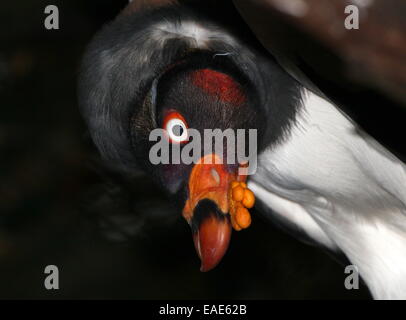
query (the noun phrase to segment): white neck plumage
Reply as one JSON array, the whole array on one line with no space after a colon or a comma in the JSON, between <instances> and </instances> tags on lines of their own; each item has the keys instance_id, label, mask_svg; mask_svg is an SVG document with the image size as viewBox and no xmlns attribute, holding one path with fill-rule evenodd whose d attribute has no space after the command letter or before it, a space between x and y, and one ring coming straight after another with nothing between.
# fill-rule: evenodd
<instances>
[{"instance_id":1,"label":"white neck plumage","mask_svg":"<svg viewBox=\"0 0 406 320\"><path fill-rule=\"evenodd\" d=\"M358 269L375 299L406 299L406 171L403 163L361 130L345 115L330 102L303 88L302 95L302 105L295 124L286 140L278 145L269 147L260 155L258 171L251 179L251 187L259 199L277 215L295 224L316 241L332 249L341 249Z\"/></svg>"}]
</instances>

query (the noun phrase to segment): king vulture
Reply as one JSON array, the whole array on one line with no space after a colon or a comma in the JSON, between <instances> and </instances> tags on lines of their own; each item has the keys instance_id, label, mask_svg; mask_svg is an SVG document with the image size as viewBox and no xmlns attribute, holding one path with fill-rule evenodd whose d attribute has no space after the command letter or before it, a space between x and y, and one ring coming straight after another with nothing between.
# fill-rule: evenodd
<instances>
[{"instance_id":1,"label":"king vulture","mask_svg":"<svg viewBox=\"0 0 406 320\"><path fill-rule=\"evenodd\" d=\"M162 1L164 5L149 6L140 1L131 4L112 22L104 27L90 43L83 60L79 82L79 101L81 110L95 144L105 160L129 171L140 168L178 203L180 211L191 227L196 248L202 262L201 271L207 271L216 266L226 252L232 229L239 230L250 225L248 209L254 204L253 193L256 198L255 206L270 219L277 219L331 250L341 252L356 266L375 299L406 298L406 177L405 164L364 132L332 101L318 90L310 90L282 68L271 55L256 42L237 17L237 23L230 24L227 17L210 13L194 4L174 4L170 1ZM165 129L172 144L181 143L181 148L187 147L188 139L177 139L191 128L203 133L203 129L256 129L258 133L258 162L256 174L247 176L239 175L239 168L244 164L163 164L153 165L149 159L149 151L155 142L150 141L150 132L157 128ZM177 124L181 132L173 132ZM217 157L207 153L204 157Z\"/></svg>"}]
</instances>

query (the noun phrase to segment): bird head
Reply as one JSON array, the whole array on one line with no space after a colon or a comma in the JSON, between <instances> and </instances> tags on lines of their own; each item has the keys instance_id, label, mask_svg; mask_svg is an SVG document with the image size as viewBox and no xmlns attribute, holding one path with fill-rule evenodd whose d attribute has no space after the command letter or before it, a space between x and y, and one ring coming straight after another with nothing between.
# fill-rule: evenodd
<instances>
[{"instance_id":1,"label":"bird head","mask_svg":"<svg viewBox=\"0 0 406 320\"><path fill-rule=\"evenodd\" d=\"M278 140L288 122L288 115L293 112L286 94L271 95L283 88L285 92L292 87L292 81L276 65L251 46L242 41L226 28L218 25L206 17L197 16L186 8L176 6L121 16L97 34L88 47L83 61L79 83L79 99L81 110L95 144L104 158L128 171L140 168L173 198L181 213L191 227L195 246L202 263L201 270L206 271L216 266L227 250L232 228L239 230L250 225L250 218L247 208L252 207L254 198L246 183L248 161L240 161L238 150L246 151L252 148L258 152L271 141ZM285 109L277 112L279 119L275 122L268 107L271 103L285 105ZM230 139L221 139L219 144L212 148L213 138L222 138L227 130L233 135L235 148L230 148ZM163 146L155 155L161 159L167 157L170 161L156 161L152 159L159 143ZM249 136L250 130L254 130L259 141L252 141ZM161 140L154 139L152 134L158 130L162 133ZM208 139L207 130L214 130L214 136ZM192 162L182 157L191 153Z\"/></svg>"},{"instance_id":2,"label":"bird head","mask_svg":"<svg viewBox=\"0 0 406 320\"><path fill-rule=\"evenodd\" d=\"M192 228L194 243L202 262L201 271L210 270L219 262L228 247L232 226L237 230L249 226L249 221L240 221L250 219L246 210L241 209L243 217L237 220L236 210L229 209L234 206L231 191L233 182L245 182L246 176L242 170L248 165L247 161L241 162L238 158L239 147L247 147L250 140L248 134L249 130L259 131L261 123L250 85L237 68L224 58L214 57L212 52L198 51L186 55L183 59L168 67L163 74L155 78L144 103L146 107L133 114L130 127L132 144L137 147L137 162L142 164L145 171L173 198L180 208L183 216ZM166 163L157 163L152 160L154 146L159 145L160 159L167 159ZM161 129L163 141L151 141L151 132L155 129ZM237 130L244 135L237 136ZM250 192L246 191L249 198Z\"/></svg>"}]
</instances>

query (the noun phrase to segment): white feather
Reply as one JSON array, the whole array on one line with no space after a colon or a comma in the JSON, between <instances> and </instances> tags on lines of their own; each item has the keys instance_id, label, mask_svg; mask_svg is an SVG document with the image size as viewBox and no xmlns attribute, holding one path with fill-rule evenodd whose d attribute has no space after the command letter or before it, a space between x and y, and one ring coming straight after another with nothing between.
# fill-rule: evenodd
<instances>
[{"instance_id":1,"label":"white feather","mask_svg":"<svg viewBox=\"0 0 406 320\"><path fill-rule=\"evenodd\" d=\"M389 298L406 299L406 170L404 164L361 130L331 103L308 90L304 90L302 95L303 101L303 108L288 138L284 143L266 150L259 156L258 171L251 179L250 186L260 199L278 214L300 227L311 237L330 248L339 247L357 267L374 297L380 299Z\"/></svg>"},{"instance_id":2,"label":"white feather","mask_svg":"<svg viewBox=\"0 0 406 320\"><path fill-rule=\"evenodd\" d=\"M190 46L197 48L208 48L210 42L215 41L221 41L227 43L231 45L235 42L233 38L226 33L219 29L213 25L207 25L203 26L198 23L191 21L183 20L176 24L170 21L161 23L156 25L153 37L157 40L165 41L171 38L184 38L190 40Z\"/></svg>"}]
</instances>

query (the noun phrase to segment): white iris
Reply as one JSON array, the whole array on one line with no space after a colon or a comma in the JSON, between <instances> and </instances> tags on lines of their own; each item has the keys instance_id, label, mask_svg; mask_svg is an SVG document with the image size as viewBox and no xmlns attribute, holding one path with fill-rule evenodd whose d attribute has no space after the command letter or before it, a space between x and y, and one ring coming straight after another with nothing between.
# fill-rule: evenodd
<instances>
[{"instance_id":1,"label":"white iris","mask_svg":"<svg viewBox=\"0 0 406 320\"><path fill-rule=\"evenodd\" d=\"M180 119L175 118L168 121L166 125L166 130L168 134L170 139L174 142L182 142L187 140L188 138L187 128L185 123Z\"/></svg>"}]
</instances>

